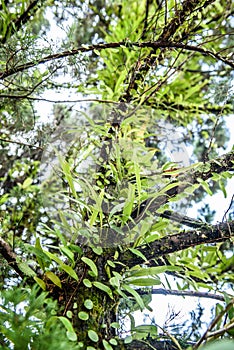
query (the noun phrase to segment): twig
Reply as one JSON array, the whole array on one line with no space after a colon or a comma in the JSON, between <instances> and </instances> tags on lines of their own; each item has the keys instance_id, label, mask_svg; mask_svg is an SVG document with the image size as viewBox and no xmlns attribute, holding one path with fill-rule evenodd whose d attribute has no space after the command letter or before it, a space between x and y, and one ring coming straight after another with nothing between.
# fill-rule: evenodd
<instances>
[{"instance_id":1,"label":"twig","mask_svg":"<svg viewBox=\"0 0 234 350\"><path fill-rule=\"evenodd\" d=\"M2 138L0 138L0 141L8 143L17 144L22 146L26 146L30 148L34 148L42 150L44 149L42 147L33 145L18 141L11 140Z\"/></svg>"},{"instance_id":2,"label":"twig","mask_svg":"<svg viewBox=\"0 0 234 350\"><path fill-rule=\"evenodd\" d=\"M78 103L93 102L109 104L114 104L119 105L119 102L118 102L111 100L100 99L90 98L85 99L69 100L54 100L38 97L34 97L28 96L28 92L27 94L19 95L0 94L0 98L19 99L26 99L32 101L42 101L50 103L58 104L67 103Z\"/></svg>"},{"instance_id":3,"label":"twig","mask_svg":"<svg viewBox=\"0 0 234 350\"><path fill-rule=\"evenodd\" d=\"M198 297L204 298L215 299L221 301L225 301L223 296L222 295L218 295L205 292L192 291L176 290L169 290L161 288L157 288L157 289L150 290L150 293L154 295L160 294L161 295L172 295L179 296ZM147 294L148 292L149 291L145 290L140 289L136 291L141 295Z\"/></svg>"},{"instance_id":4,"label":"twig","mask_svg":"<svg viewBox=\"0 0 234 350\"><path fill-rule=\"evenodd\" d=\"M233 203L234 198L234 194L233 194L228 208L225 212L222 219L222 221L223 223L225 219L228 212L231 208Z\"/></svg>"},{"instance_id":5,"label":"twig","mask_svg":"<svg viewBox=\"0 0 234 350\"><path fill-rule=\"evenodd\" d=\"M208 327L204 334L202 336L196 344L194 345L193 350L196 350L201 344L205 339L209 337L208 334L214 327L219 321L223 316L224 314L228 312L231 307L233 307L234 301L234 297L227 305L224 310L221 311L215 318Z\"/></svg>"},{"instance_id":6,"label":"twig","mask_svg":"<svg viewBox=\"0 0 234 350\"><path fill-rule=\"evenodd\" d=\"M222 335L229 330L234 328L234 322L230 323L224 327L220 329L213 332L207 334L207 338L216 337Z\"/></svg>"}]
</instances>

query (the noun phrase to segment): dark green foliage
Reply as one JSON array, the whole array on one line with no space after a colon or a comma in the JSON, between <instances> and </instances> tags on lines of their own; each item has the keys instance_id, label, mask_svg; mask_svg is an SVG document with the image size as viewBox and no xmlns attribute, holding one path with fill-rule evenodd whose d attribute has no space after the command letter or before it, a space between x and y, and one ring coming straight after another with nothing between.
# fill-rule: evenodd
<instances>
[{"instance_id":1,"label":"dark green foliage","mask_svg":"<svg viewBox=\"0 0 234 350\"><path fill-rule=\"evenodd\" d=\"M54 350L77 349L79 348L67 339L65 328L60 323L58 319L57 322L50 322L50 320L57 312L56 302L55 302L48 298L48 293L40 293L38 287L30 289L26 287L22 289L18 287L13 287L1 293L1 311L0 318L1 322L0 331L1 336L0 341L2 346L1 349L6 349L25 350L30 348L39 350L47 348L45 349Z\"/></svg>"}]
</instances>

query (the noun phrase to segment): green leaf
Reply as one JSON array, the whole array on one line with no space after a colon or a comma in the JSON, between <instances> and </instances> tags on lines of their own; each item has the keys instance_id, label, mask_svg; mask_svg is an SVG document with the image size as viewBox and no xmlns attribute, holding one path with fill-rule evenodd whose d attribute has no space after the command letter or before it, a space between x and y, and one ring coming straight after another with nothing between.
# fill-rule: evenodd
<instances>
[{"instance_id":1,"label":"green leaf","mask_svg":"<svg viewBox=\"0 0 234 350\"><path fill-rule=\"evenodd\" d=\"M128 337L124 338L124 343L127 344L131 343L133 340L132 336L126 336Z\"/></svg>"},{"instance_id":2,"label":"green leaf","mask_svg":"<svg viewBox=\"0 0 234 350\"><path fill-rule=\"evenodd\" d=\"M40 266L43 271L45 270L45 267L48 267L51 261L45 253L44 253L40 243L40 240L37 236L36 240L34 253L36 256L38 262Z\"/></svg>"},{"instance_id":3,"label":"green leaf","mask_svg":"<svg viewBox=\"0 0 234 350\"><path fill-rule=\"evenodd\" d=\"M23 183L22 186L23 189L26 189L32 184L33 180L32 178L26 178Z\"/></svg>"},{"instance_id":4,"label":"green leaf","mask_svg":"<svg viewBox=\"0 0 234 350\"><path fill-rule=\"evenodd\" d=\"M114 338L113 338L109 340L109 343L115 346L119 345L118 344L117 340Z\"/></svg>"},{"instance_id":5,"label":"green leaf","mask_svg":"<svg viewBox=\"0 0 234 350\"><path fill-rule=\"evenodd\" d=\"M103 251L102 247L92 247L93 252L98 255L100 255L104 252Z\"/></svg>"},{"instance_id":6,"label":"green leaf","mask_svg":"<svg viewBox=\"0 0 234 350\"><path fill-rule=\"evenodd\" d=\"M114 262L110 260L107 260L107 264L113 268L115 268L115 266L116 266Z\"/></svg>"},{"instance_id":7,"label":"green leaf","mask_svg":"<svg viewBox=\"0 0 234 350\"><path fill-rule=\"evenodd\" d=\"M174 182L172 183L167 185L161 190L157 193L157 196L161 195L162 194L163 194L171 189L176 187L180 185L180 182Z\"/></svg>"},{"instance_id":8,"label":"green leaf","mask_svg":"<svg viewBox=\"0 0 234 350\"><path fill-rule=\"evenodd\" d=\"M68 339L72 341L77 341L77 336L70 321L66 318L62 316L59 316L58 318L63 324L67 330L66 334Z\"/></svg>"},{"instance_id":9,"label":"green leaf","mask_svg":"<svg viewBox=\"0 0 234 350\"><path fill-rule=\"evenodd\" d=\"M117 287L118 289L120 286L120 281L118 277L114 276L115 277L111 277L109 280L109 282L111 285L112 286L115 288Z\"/></svg>"},{"instance_id":10,"label":"green leaf","mask_svg":"<svg viewBox=\"0 0 234 350\"><path fill-rule=\"evenodd\" d=\"M123 210L123 215L127 220L132 212L132 209L134 204L135 196L135 186L133 184L129 183L128 186L128 195L126 200L125 203Z\"/></svg>"},{"instance_id":11,"label":"green leaf","mask_svg":"<svg viewBox=\"0 0 234 350\"><path fill-rule=\"evenodd\" d=\"M140 257L145 261L147 261L147 258L141 253L142 252L137 249L133 248L129 248L130 251L135 255Z\"/></svg>"},{"instance_id":12,"label":"green leaf","mask_svg":"<svg viewBox=\"0 0 234 350\"><path fill-rule=\"evenodd\" d=\"M83 253L83 250L78 246L74 244L68 244L68 246L72 251L76 252L80 255L84 254Z\"/></svg>"},{"instance_id":13,"label":"green leaf","mask_svg":"<svg viewBox=\"0 0 234 350\"><path fill-rule=\"evenodd\" d=\"M78 281L78 277L76 273L72 267L68 265L64 264L64 262L54 254L50 253L52 252L45 251L45 253L52 259L50 260L54 260L57 264L59 264L61 269L63 270L73 278L77 281Z\"/></svg>"},{"instance_id":14,"label":"green leaf","mask_svg":"<svg viewBox=\"0 0 234 350\"><path fill-rule=\"evenodd\" d=\"M57 153L59 161L61 166L66 179L73 195L75 199L77 199L77 195L74 184L73 179L71 172L69 163L64 159L63 159L61 155Z\"/></svg>"},{"instance_id":15,"label":"green leaf","mask_svg":"<svg viewBox=\"0 0 234 350\"><path fill-rule=\"evenodd\" d=\"M97 333L93 330L88 330L88 335L89 339L93 341L94 342L98 342L99 338Z\"/></svg>"},{"instance_id":16,"label":"green leaf","mask_svg":"<svg viewBox=\"0 0 234 350\"><path fill-rule=\"evenodd\" d=\"M63 211L59 210L58 209L59 216L61 220L64 227L67 231L68 232L72 234L71 227L70 222L69 224L69 219L68 219ZM66 245L67 243L65 239L63 238L63 234L61 234L61 232L57 229L55 229L55 231L57 235L60 239L63 244Z\"/></svg>"},{"instance_id":17,"label":"green leaf","mask_svg":"<svg viewBox=\"0 0 234 350\"><path fill-rule=\"evenodd\" d=\"M73 326L72 325L70 321L70 319L69 321L66 317L62 316L58 316L58 319L61 321L68 331L73 332L74 332Z\"/></svg>"},{"instance_id":18,"label":"green leaf","mask_svg":"<svg viewBox=\"0 0 234 350\"><path fill-rule=\"evenodd\" d=\"M62 269L67 273L74 279L77 281L78 281L78 277L76 273L72 267L68 265L64 264L62 264L60 265L61 269Z\"/></svg>"},{"instance_id":19,"label":"green leaf","mask_svg":"<svg viewBox=\"0 0 234 350\"><path fill-rule=\"evenodd\" d=\"M155 240L160 238L160 233L154 233L156 234L151 234L148 236L144 238L144 242L146 243L150 243L155 241Z\"/></svg>"},{"instance_id":20,"label":"green leaf","mask_svg":"<svg viewBox=\"0 0 234 350\"><path fill-rule=\"evenodd\" d=\"M157 326L153 325L140 325L135 327L131 330L134 331L135 331L139 333L146 333L147 335L150 334L150 336L154 336L158 335L158 331Z\"/></svg>"},{"instance_id":21,"label":"green leaf","mask_svg":"<svg viewBox=\"0 0 234 350\"><path fill-rule=\"evenodd\" d=\"M69 309L66 313L66 316L71 319L72 319L73 315L72 311L70 310Z\"/></svg>"},{"instance_id":22,"label":"green leaf","mask_svg":"<svg viewBox=\"0 0 234 350\"><path fill-rule=\"evenodd\" d=\"M57 276L51 271L47 271L45 274L52 282L60 288L62 288L61 282L58 276Z\"/></svg>"},{"instance_id":23,"label":"green leaf","mask_svg":"<svg viewBox=\"0 0 234 350\"><path fill-rule=\"evenodd\" d=\"M203 179L199 178L197 178L197 180L206 192L211 196L213 195L213 194L210 188L209 187L209 186Z\"/></svg>"},{"instance_id":24,"label":"green leaf","mask_svg":"<svg viewBox=\"0 0 234 350\"><path fill-rule=\"evenodd\" d=\"M89 319L89 314L83 311L80 311L78 314L79 319L84 320L85 321Z\"/></svg>"},{"instance_id":25,"label":"green leaf","mask_svg":"<svg viewBox=\"0 0 234 350\"><path fill-rule=\"evenodd\" d=\"M130 294L134 297L139 306L140 306L140 307L142 311L145 307L143 300L141 297L133 288L126 284L123 285L123 289L124 289Z\"/></svg>"},{"instance_id":26,"label":"green leaf","mask_svg":"<svg viewBox=\"0 0 234 350\"><path fill-rule=\"evenodd\" d=\"M65 264L63 262L63 261L54 254L48 251L43 250L45 251L44 252L50 259L54 261L59 265Z\"/></svg>"},{"instance_id":27,"label":"green leaf","mask_svg":"<svg viewBox=\"0 0 234 350\"><path fill-rule=\"evenodd\" d=\"M93 308L93 304L92 300L88 299L87 298L84 302L84 305L87 309L91 310Z\"/></svg>"},{"instance_id":28,"label":"green leaf","mask_svg":"<svg viewBox=\"0 0 234 350\"><path fill-rule=\"evenodd\" d=\"M34 275L34 279L41 288L45 291L46 291L46 286L45 282L41 279L35 276Z\"/></svg>"},{"instance_id":29,"label":"green leaf","mask_svg":"<svg viewBox=\"0 0 234 350\"><path fill-rule=\"evenodd\" d=\"M47 267L50 265L51 261L51 260L46 253L42 248L40 244L39 238L37 238L36 241L35 247L32 246L28 244L25 244L25 246L29 252L33 253L35 255L38 262L42 270L44 271L45 267Z\"/></svg>"},{"instance_id":30,"label":"green leaf","mask_svg":"<svg viewBox=\"0 0 234 350\"><path fill-rule=\"evenodd\" d=\"M119 94L121 90L121 87L123 87L123 83L126 78L124 73L126 72L122 71L120 72L123 74L120 74L116 82L115 83L115 88L114 90L115 94Z\"/></svg>"},{"instance_id":31,"label":"green leaf","mask_svg":"<svg viewBox=\"0 0 234 350\"><path fill-rule=\"evenodd\" d=\"M164 273L168 271L180 271L183 269L180 267L174 266L170 266L170 265L168 266L160 266L145 268L141 268L133 269L129 271L130 276L153 276L157 275L161 273Z\"/></svg>"},{"instance_id":32,"label":"green leaf","mask_svg":"<svg viewBox=\"0 0 234 350\"><path fill-rule=\"evenodd\" d=\"M100 282L95 282L97 281L93 282L93 285L97 288L107 293L111 299L113 299L113 295L111 289L106 285Z\"/></svg>"},{"instance_id":33,"label":"green leaf","mask_svg":"<svg viewBox=\"0 0 234 350\"><path fill-rule=\"evenodd\" d=\"M95 277L99 276L98 275L98 272L96 264L90 259L86 257L82 257L81 260L86 264L89 266Z\"/></svg>"},{"instance_id":34,"label":"green leaf","mask_svg":"<svg viewBox=\"0 0 234 350\"><path fill-rule=\"evenodd\" d=\"M69 246L60 246L59 249L60 247L60 251L66 255L73 264L74 262L74 253L67 247Z\"/></svg>"},{"instance_id":35,"label":"green leaf","mask_svg":"<svg viewBox=\"0 0 234 350\"><path fill-rule=\"evenodd\" d=\"M35 277L36 275L35 271L34 271L30 268L26 262L18 261L20 262L17 262L19 268L22 272L28 276L30 276Z\"/></svg>"},{"instance_id":36,"label":"green leaf","mask_svg":"<svg viewBox=\"0 0 234 350\"><path fill-rule=\"evenodd\" d=\"M210 344L208 344L202 347L201 350L233 350L234 346L234 341L232 340L217 340L219 341L215 341Z\"/></svg>"},{"instance_id":37,"label":"green leaf","mask_svg":"<svg viewBox=\"0 0 234 350\"><path fill-rule=\"evenodd\" d=\"M225 185L224 181L220 180L219 182L219 186L224 195L225 198L227 198L227 194Z\"/></svg>"},{"instance_id":38,"label":"green leaf","mask_svg":"<svg viewBox=\"0 0 234 350\"><path fill-rule=\"evenodd\" d=\"M103 345L105 349L106 350L113 350L113 347L109 344L110 343L105 340L102 340Z\"/></svg>"},{"instance_id":39,"label":"green leaf","mask_svg":"<svg viewBox=\"0 0 234 350\"><path fill-rule=\"evenodd\" d=\"M0 199L0 205L4 204L8 199L9 195L10 194L5 194L1 196Z\"/></svg>"},{"instance_id":40,"label":"green leaf","mask_svg":"<svg viewBox=\"0 0 234 350\"><path fill-rule=\"evenodd\" d=\"M67 338L71 341L76 342L77 340L77 336L75 332L66 331L68 332L66 332Z\"/></svg>"},{"instance_id":41,"label":"green leaf","mask_svg":"<svg viewBox=\"0 0 234 350\"><path fill-rule=\"evenodd\" d=\"M116 329L120 328L120 324L117 322L113 322L109 325L113 328L117 328Z\"/></svg>"},{"instance_id":42,"label":"green leaf","mask_svg":"<svg viewBox=\"0 0 234 350\"><path fill-rule=\"evenodd\" d=\"M84 285L88 288L91 288L92 286L92 282L89 280L85 278L86 279L82 279L84 280L82 281Z\"/></svg>"},{"instance_id":43,"label":"green leaf","mask_svg":"<svg viewBox=\"0 0 234 350\"><path fill-rule=\"evenodd\" d=\"M192 276L200 279L203 280L209 279L209 275L207 273L200 270L195 270L197 271L186 271L185 274L187 276Z\"/></svg>"},{"instance_id":44,"label":"green leaf","mask_svg":"<svg viewBox=\"0 0 234 350\"><path fill-rule=\"evenodd\" d=\"M158 279L150 278L136 278L138 279L133 279L131 280L130 278L129 283L137 286L149 286L160 285L161 283L162 282Z\"/></svg>"}]
</instances>

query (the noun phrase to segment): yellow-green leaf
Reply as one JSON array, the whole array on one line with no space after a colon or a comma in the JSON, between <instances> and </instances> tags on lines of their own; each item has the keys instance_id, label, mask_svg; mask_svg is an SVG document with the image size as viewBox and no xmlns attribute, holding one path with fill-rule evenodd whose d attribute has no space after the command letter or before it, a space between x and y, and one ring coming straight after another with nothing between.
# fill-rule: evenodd
<instances>
[{"instance_id":1,"label":"yellow-green leaf","mask_svg":"<svg viewBox=\"0 0 234 350\"><path fill-rule=\"evenodd\" d=\"M32 184L33 180L32 178L28 178L26 179L25 179L22 185L22 188L25 189L27 188Z\"/></svg>"},{"instance_id":2,"label":"yellow-green leaf","mask_svg":"<svg viewBox=\"0 0 234 350\"><path fill-rule=\"evenodd\" d=\"M46 286L45 282L41 279L35 276L34 275L34 279L41 288L45 291L46 291Z\"/></svg>"},{"instance_id":3,"label":"yellow-green leaf","mask_svg":"<svg viewBox=\"0 0 234 350\"><path fill-rule=\"evenodd\" d=\"M93 330L88 330L88 337L94 342L98 342L99 338L98 334Z\"/></svg>"},{"instance_id":4,"label":"yellow-green leaf","mask_svg":"<svg viewBox=\"0 0 234 350\"><path fill-rule=\"evenodd\" d=\"M51 271L47 271L45 274L52 282L60 288L62 288L61 282L58 276L57 276Z\"/></svg>"},{"instance_id":5,"label":"yellow-green leaf","mask_svg":"<svg viewBox=\"0 0 234 350\"><path fill-rule=\"evenodd\" d=\"M86 264L89 266L95 277L99 276L98 275L98 272L96 264L90 259L86 257L82 257L81 260Z\"/></svg>"},{"instance_id":6,"label":"yellow-green leaf","mask_svg":"<svg viewBox=\"0 0 234 350\"><path fill-rule=\"evenodd\" d=\"M151 278L147 277L148 278L140 278L129 280L129 283L137 286L149 286L160 285L161 283L161 281L160 280L155 278Z\"/></svg>"},{"instance_id":7,"label":"yellow-green leaf","mask_svg":"<svg viewBox=\"0 0 234 350\"><path fill-rule=\"evenodd\" d=\"M113 295L111 289L106 285L100 282L95 281L94 283L93 281L93 285L97 288L107 293L111 299L113 299Z\"/></svg>"},{"instance_id":8,"label":"yellow-green leaf","mask_svg":"<svg viewBox=\"0 0 234 350\"><path fill-rule=\"evenodd\" d=\"M61 268L73 278L77 281L78 281L78 277L76 273L72 267L68 265L64 264L59 265L61 266Z\"/></svg>"},{"instance_id":9,"label":"yellow-green leaf","mask_svg":"<svg viewBox=\"0 0 234 350\"><path fill-rule=\"evenodd\" d=\"M142 311L145 307L143 300L141 297L133 288L126 284L123 285L123 286L126 291L134 297L139 306L140 306L140 307Z\"/></svg>"}]
</instances>

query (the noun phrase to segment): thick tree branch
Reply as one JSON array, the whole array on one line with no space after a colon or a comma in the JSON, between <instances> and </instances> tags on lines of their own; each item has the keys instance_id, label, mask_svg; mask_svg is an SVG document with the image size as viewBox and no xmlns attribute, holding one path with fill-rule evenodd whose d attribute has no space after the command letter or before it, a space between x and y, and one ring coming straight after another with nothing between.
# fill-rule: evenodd
<instances>
[{"instance_id":1,"label":"thick tree branch","mask_svg":"<svg viewBox=\"0 0 234 350\"><path fill-rule=\"evenodd\" d=\"M161 40L161 41L135 42L129 42L125 41L100 44L92 45L84 45L75 49L71 49L71 50L53 54L43 57L40 59L31 61L11 68L4 71L0 72L0 79L3 79L12 75L16 73L22 72L30 68L52 61L65 58L70 56L74 56L83 53L91 52L95 50L99 51L104 50L123 47L130 49L141 48L154 48L152 49L164 48L173 49L171 48L179 49L183 49L189 51L198 52L205 56L209 56L214 58L219 61L221 61L232 68L234 68L234 62L224 57L219 54L201 47L201 45L197 46L174 42Z\"/></svg>"},{"instance_id":2,"label":"thick tree branch","mask_svg":"<svg viewBox=\"0 0 234 350\"><path fill-rule=\"evenodd\" d=\"M167 40L174 35L180 26L187 20L187 16L191 16L192 13L206 8L209 5L215 1L216 0L206 0L208 1L200 0L187 0L183 2L182 7L179 11L178 9L177 12L174 18L172 18L169 22L164 28L163 32L160 37L164 40Z\"/></svg>"},{"instance_id":3,"label":"thick tree branch","mask_svg":"<svg viewBox=\"0 0 234 350\"><path fill-rule=\"evenodd\" d=\"M129 344L124 344L122 348L120 349L133 350L148 350L152 349L161 350L177 350L178 348L173 341L168 339L162 340L153 339L149 337L145 340L134 340ZM193 345L194 344L190 342L186 342L188 343L184 344L184 350L185 348L187 349L188 347Z\"/></svg>"},{"instance_id":4,"label":"thick tree branch","mask_svg":"<svg viewBox=\"0 0 234 350\"><path fill-rule=\"evenodd\" d=\"M146 246L137 247L149 262L152 260L165 255L176 252L195 246L209 243L222 242L228 239L234 235L234 220L229 222L213 225L208 225L198 230L186 231L173 235L169 235L160 239L154 241ZM119 254L119 260L123 263L130 267L143 263L143 260L130 251L128 250Z\"/></svg>"},{"instance_id":5,"label":"thick tree branch","mask_svg":"<svg viewBox=\"0 0 234 350\"><path fill-rule=\"evenodd\" d=\"M17 30L31 18L33 12L34 14L36 10L37 10L41 3L41 1L39 0L35 0L31 2L23 13L19 16L15 22L15 26Z\"/></svg>"},{"instance_id":6,"label":"thick tree branch","mask_svg":"<svg viewBox=\"0 0 234 350\"><path fill-rule=\"evenodd\" d=\"M23 278L27 277L19 267L17 262L16 259L16 255L12 250L9 244L6 242L0 237L0 253L4 259L8 262L9 266L14 269L15 272L22 278Z\"/></svg>"},{"instance_id":7,"label":"thick tree branch","mask_svg":"<svg viewBox=\"0 0 234 350\"><path fill-rule=\"evenodd\" d=\"M199 167L189 171L181 172L177 178L174 182L175 186L166 191L161 195L155 196L155 198L142 202L139 209L139 206L132 211L131 217L135 220L135 224L139 222L147 216L147 212L156 213L157 210L165 204L169 202L169 200L175 197L179 193L183 192L187 188L189 188L192 184L196 184L200 182L200 180L207 180L212 177L212 173L221 173L225 171L234 171L234 151L229 152L220 157L205 163L200 163ZM130 228L131 226L134 224L130 224Z\"/></svg>"}]
</instances>

